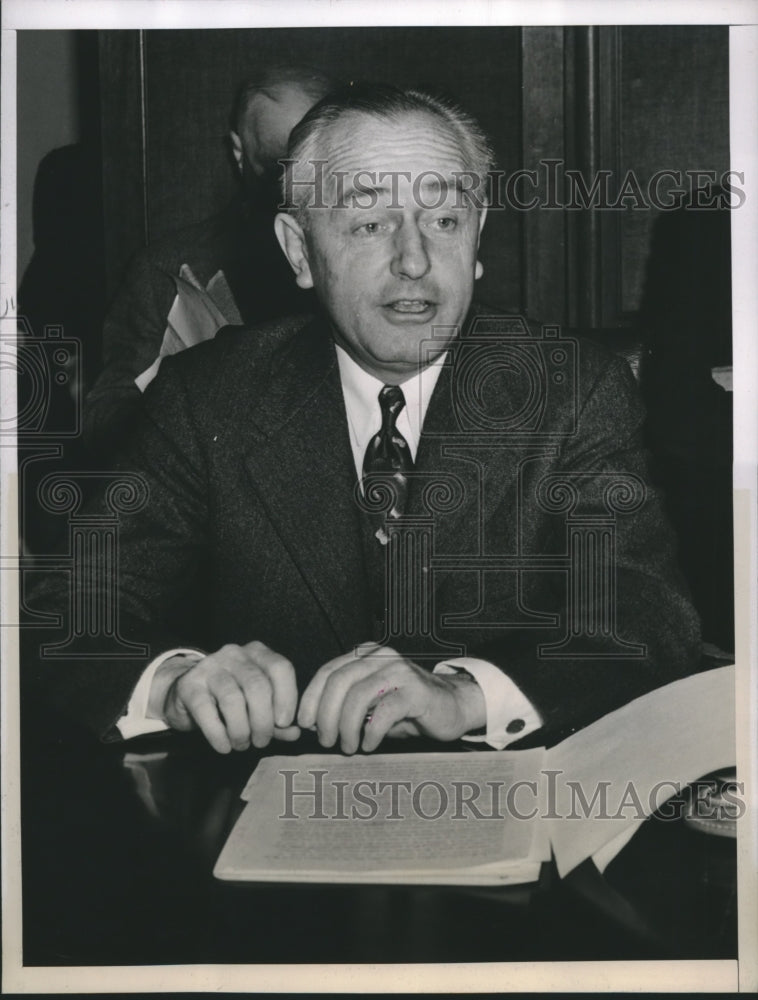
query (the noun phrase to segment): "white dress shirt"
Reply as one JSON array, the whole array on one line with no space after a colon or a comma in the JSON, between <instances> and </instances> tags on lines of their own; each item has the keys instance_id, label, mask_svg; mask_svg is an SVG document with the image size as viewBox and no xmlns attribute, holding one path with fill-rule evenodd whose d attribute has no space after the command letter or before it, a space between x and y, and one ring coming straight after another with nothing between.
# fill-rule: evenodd
<instances>
[{"instance_id":1,"label":"white dress shirt","mask_svg":"<svg viewBox=\"0 0 758 1000\"><path fill-rule=\"evenodd\" d=\"M486 708L486 725L484 734L463 738L473 741L485 742L496 749L501 749L541 727L542 721L538 713L514 682L500 669L491 663L471 657L463 657L445 661L434 668L434 673L451 674L463 669L472 675L482 690ZM347 415L349 435L357 479L362 477L363 458L369 442L381 426L381 412L378 396L384 384L359 366L341 347L336 346L338 365ZM412 456L415 460L425 415L444 362L444 354L401 385L406 403L397 418L396 426L407 442ZM158 667L170 657L181 654L194 659L203 657L199 650L177 649L166 652L149 664L134 690L126 713L117 723L121 736L128 738L169 728L162 721L146 718L146 708L152 679Z\"/></svg>"}]
</instances>

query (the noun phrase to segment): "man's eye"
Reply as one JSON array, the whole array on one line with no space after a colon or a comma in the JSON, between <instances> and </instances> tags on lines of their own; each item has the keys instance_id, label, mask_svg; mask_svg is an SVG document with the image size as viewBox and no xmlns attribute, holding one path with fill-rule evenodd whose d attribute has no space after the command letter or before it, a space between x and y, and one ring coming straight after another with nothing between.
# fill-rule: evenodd
<instances>
[{"instance_id":1,"label":"man's eye","mask_svg":"<svg viewBox=\"0 0 758 1000\"><path fill-rule=\"evenodd\" d=\"M456 219L452 217L441 217L433 221L436 229L443 231L449 231L455 228L456 224Z\"/></svg>"},{"instance_id":2,"label":"man's eye","mask_svg":"<svg viewBox=\"0 0 758 1000\"><path fill-rule=\"evenodd\" d=\"M381 231L381 224L377 222L368 222L357 227L356 232L361 234L370 235L375 235Z\"/></svg>"}]
</instances>

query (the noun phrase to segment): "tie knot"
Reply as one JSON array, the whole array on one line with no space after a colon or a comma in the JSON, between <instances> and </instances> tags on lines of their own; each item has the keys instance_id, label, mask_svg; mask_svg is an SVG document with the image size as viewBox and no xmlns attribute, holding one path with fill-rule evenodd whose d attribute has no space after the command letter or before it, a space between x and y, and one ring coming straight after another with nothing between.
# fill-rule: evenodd
<instances>
[{"instance_id":1,"label":"tie knot","mask_svg":"<svg viewBox=\"0 0 758 1000\"><path fill-rule=\"evenodd\" d=\"M389 419L392 426L405 405L405 399L402 389L397 385L386 385L380 390L379 397L379 403L383 417Z\"/></svg>"}]
</instances>

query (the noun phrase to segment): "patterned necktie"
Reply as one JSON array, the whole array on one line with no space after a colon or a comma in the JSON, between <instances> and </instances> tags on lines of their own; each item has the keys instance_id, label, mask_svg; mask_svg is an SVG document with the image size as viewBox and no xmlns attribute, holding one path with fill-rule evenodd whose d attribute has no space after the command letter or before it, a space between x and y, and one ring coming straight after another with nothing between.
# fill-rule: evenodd
<instances>
[{"instance_id":1,"label":"patterned necktie","mask_svg":"<svg viewBox=\"0 0 758 1000\"><path fill-rule=\"evenodd\" d=\"M413 469L413 461L408 443L396 427L397 418L405 405L405 400L401 387L394 385L386 385L380 391L378 396L382 417L382 425L379 431L370 441L367 447L363 463L363 477L373 473L381 473L392 477L396 494L396 503L386 516L391 519L398 519L403 513L407 497L408 487L407 473Z\"/></svg>"}]
</instances>

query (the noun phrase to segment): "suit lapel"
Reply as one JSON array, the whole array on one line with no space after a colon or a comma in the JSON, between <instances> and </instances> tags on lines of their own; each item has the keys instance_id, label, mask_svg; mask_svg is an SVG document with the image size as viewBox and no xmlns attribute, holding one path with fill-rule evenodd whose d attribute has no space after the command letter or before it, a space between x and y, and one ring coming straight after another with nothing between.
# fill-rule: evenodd
<instances>
[{"instance_id":1,"label":"suit lapel","mask_svg":"<svg viewBox=\"0 0 758 1000\"><path fill-rule=\"evenodd\" d=\"M447 472L453 474L463 486L463 501L453 510L435 518L435 552L483 552L486 543L485 527L509 491L517 488L519 463L524 456L524 439L516 440L505 432L501 434L482 433L468 420L455 391L462 354L466 350L464 337L462 344L453 348L441 373L427 412L416 458L416 471L420 474L413 486L409 503L409 513L424 514L421 492L424 483L434 479L435 474ZM507 414L514 404L506 387L495 404L500 414ZM498 413L487 413L492 419Z\"/></svg>"},{"instance_id":2,"label":"suit lapel","mask_svg":"<svg viewBox=\"0 0 758 1000\"><path fill-rule=\"evenodd\" d=\"M308 324L287 345L252 416L250 443L245 459L251 482L286 548L332 626L343 649L368 638L372 619L361 532L361 519L355 499L356 478L336 357L329 330L321 320ZM455 378L460 356L451 354L430 401L416 458L416 476L411 483L407 512L410 516L428 514L422 499L423 488L444 473L452 473L463 486L462 503L449 512L434 514L435 531L434 552L441 554L482 554L489 548L485 527L509 492L515 501L519 462L525 454L514 440L509 448L508 435L479 435L475 428L463 430L456 414ZM512 404L506 386L496 406L506 414Z\"/></svg>"},{"instance_id":3,"label":"suit lapel","mask_svg":"<svg viewBox=\"0 0 758 1000\"><path fill-rule=\"evenodd\" d=\"M370 616L357 505L354 499L356 479L336 358L329 332L320 321L314 321L292 340L253 416L253 440L245 458L251 480L284 544L344 647L366 639L369 633Z\"/></svg>"}]
</instances>

